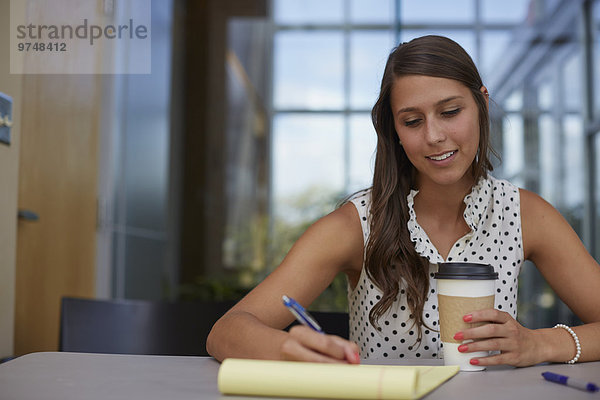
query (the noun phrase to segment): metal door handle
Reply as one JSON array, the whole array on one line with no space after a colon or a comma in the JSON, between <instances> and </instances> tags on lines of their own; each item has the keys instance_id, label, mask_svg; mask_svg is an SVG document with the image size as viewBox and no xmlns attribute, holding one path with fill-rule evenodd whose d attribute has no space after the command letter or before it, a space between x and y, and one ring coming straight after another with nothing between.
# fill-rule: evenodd
<instances>
[{"instance_id":1,"label":"metal door handle","mask_svg":"<svg viewBox=\"0 0 600 400\"><path fill-rule=\"evenodd\" d=\"M23 210L18 210L18 219L22 220L31 221L37 221L40 219L39 218L38 214L30 210L21 209Z\"/></svg>"}]
</instances>

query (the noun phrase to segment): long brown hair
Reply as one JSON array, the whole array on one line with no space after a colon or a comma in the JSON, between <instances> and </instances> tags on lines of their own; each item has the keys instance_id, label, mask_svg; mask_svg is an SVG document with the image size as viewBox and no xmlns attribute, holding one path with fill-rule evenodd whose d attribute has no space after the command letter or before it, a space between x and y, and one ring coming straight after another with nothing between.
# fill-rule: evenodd
<instances>
[{"instance_id":1,"label":"long brown hair","mask_svg":"<svg viewBox=\"0 0 600 400\"><path fill-rule=\"evenodd\" d=\"M450 39L439 36L424 36L398 46L389 55L383 75L379 97L372 110L372 119L377 135L377 146L372 191L370 234L366 248L365 266L368 277L384 292L381 298L371 309L369 318L372 325L378 327L377 321L391 306L398 295L402 280L408 304L418 331L417 342L421 341L422 336L421 327L424 323L422 315L429 288L428 261L417 253L407 228L409 216L407 196L415 183L416 171L399 143L390 102L390 94L395 80L402 75L422 75L452 79L460 82L470 89L478 108L479 117L480 141L478 153L472 164L472 171L475 182L493 168L489 158L489 152L495 153L490 146L489 114L485 96L481 91L483 84L474 62L462 47Z\"/></svg>"}]
</instances>

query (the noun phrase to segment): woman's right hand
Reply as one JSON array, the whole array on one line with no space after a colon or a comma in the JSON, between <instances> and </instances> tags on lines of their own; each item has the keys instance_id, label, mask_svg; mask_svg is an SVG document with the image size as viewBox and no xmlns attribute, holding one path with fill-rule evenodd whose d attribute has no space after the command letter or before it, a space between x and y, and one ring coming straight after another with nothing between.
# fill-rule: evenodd
<instances>
[{"instance_id":1,"label":"woman's right hand","mask_svg":"<svg viewBox=\"0 0 600 400\"><path fill-rule=\"evenodd\" d=\"M358 346L354 343L337 336L319 333L308 327L300 325L296 325L290 329L288 337L281 345L281 355L284 360L331 363L339 363L360 364L360 359Z\"/></svg>"}]
</instances>

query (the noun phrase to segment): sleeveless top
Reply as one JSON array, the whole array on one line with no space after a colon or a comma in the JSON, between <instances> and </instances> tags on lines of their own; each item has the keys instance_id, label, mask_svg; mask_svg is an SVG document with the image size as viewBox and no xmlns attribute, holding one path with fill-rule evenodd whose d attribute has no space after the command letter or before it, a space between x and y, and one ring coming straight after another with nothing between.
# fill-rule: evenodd
<instances>
[{"instance_id":1,"label":"sleeveless top","mask_svg":"<svg viewBox=\"0 0 600 400\"><path fill-rule=\"evenodd\" d=\"M446 261L487 263L492 265L499 276L496 282L495 308L507 312L516 318L518 275L524 259L521 229L520 200L518 188L507 181L496 179L488 175L487 179L482 177L463 200L466 205L463 217L471 230L453 245L445 261L417 221L414 209L414 198L419 192L413 189L407 197L410 216L407 228L417 253L429 260L429 282L430 290L423 308L423 320L432 330L423 326L422 342L416 344L417 330L407 303L404 282L400 282L398 296L390 308L379 320L379 330L369 323L369 312L383 294L367 275L364 264L356 288L348 287L348 296L350 327L350 339L359 345L361 358L443 358L442 346L438 327L439 321L437 304L436 281L433 277L438 268L437 263ZM350 200L355 206L359 214L366 248L370 232L370 215L371 191L369 189L358 193Z\"/></svg>"}]
</instances>

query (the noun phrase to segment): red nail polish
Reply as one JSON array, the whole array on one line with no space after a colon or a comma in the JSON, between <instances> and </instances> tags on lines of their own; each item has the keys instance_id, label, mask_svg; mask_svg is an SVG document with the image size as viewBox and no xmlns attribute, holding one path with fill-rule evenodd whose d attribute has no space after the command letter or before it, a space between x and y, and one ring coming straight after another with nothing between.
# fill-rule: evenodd
<instances>
[{"instance_id":1,"label":"red nail polish","mask_svg":"<svg viewBox=\"0 0 600 400\"><path fill-rule=\"evenodd\" d=\"M355 362L358 363L360 363L360 357L358 352L357 352L355 353L354 354Z\"/></svg>"},{"instance_id":2,"label":"red nail polish","mask_svg":"<svg viewBox=\"0 0 600 400\"><path fill-rule=\"evenodd\" d=\"M470 314L466 315L463 318L464 322L471 322L472 320L472 315Z\"/></svg>"},{"instance_id":3,"label":"red nail polish","mask_svg":"<svg viewBox=\"0 0 600 400\"><path fill-rule=\"evenodd\" d=\"M479 360L477 359L471 359L470 362L471 365L479 365Z\"/></svg>"},{"instance_id":4,"label":"red nail polish","mask_svg":"<svg viewBox=\"0 0 600 400\"><path fill-rule=\"evenodd\" d=\"M464 335L463 332L459 332L455 334L453 338L456 340L462 340L464 339Z\"/></svg>"},{"instance_id":5,"label":"red nail polish","mask_svg":"<svg viewBox=\"0 0 600 400\"><path fill-rule=\"evenodd\" d=\"M460 344L462 345L458 346L458 350L459 352L463 352L467 351L468 347L466 344Z\"/></svg>"}]
</instances>

